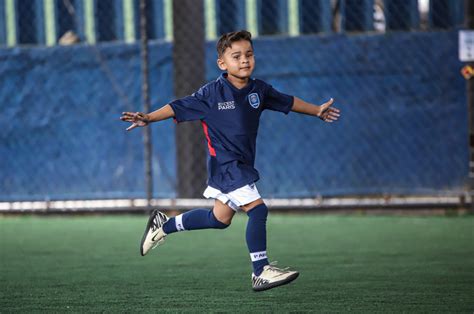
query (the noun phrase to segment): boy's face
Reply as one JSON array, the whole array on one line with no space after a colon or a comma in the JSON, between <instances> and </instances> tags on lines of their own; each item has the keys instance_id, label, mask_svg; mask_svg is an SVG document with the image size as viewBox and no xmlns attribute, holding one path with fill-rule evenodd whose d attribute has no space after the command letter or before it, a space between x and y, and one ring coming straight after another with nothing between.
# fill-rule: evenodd
<instances>
[{"instance_id":1,"label":"boy's face","mask_svg":"<svg viewBox=\"0 0 474 314\"><path fill-rule=\"evenodd\" d=\"M246 79L250 78L255 66L255 62L252 45L249 41L245 40L241 40L233 43L231 47L227 48L224 53L217 61L219 68L224 71L227 71L228 75L240 79Z\"/></svg>"}]
</instances>

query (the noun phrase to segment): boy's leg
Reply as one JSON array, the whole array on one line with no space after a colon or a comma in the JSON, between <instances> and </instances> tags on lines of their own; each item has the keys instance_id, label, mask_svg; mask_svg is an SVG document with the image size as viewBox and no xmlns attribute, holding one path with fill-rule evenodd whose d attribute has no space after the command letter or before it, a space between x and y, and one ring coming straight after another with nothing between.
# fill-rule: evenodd
<instances>
[{"instance_id":1,"label":"boy's leg","mask_svg":"<svg viewBox=\"0 0 474 314\"><path fill-rule=\"evenodd\" d=\"M267 257L266 246L266 225L268 210L261 198L248 204L241 206L242 210L246 212L249 218L248 220L246 232L246 240L252 263L254 275L260 276L264 266L269 264Z\"/></svg>"},{"instance_id":2,"label":"boy's leg","mask_svg":"<svg viewBox=\"0 0 474 314\"><path fill-rule=\"evenodd\" d=\"M171 218L170 219L165 215L157 210L154 210L151 214L146 227L140 246L140 251L142 256L146 255L149 251L164 242L166 235L176 232L186 230L213 229L226 229L230 224L235 212L227 205L218 200L216 200L213 210L203 209L195 209Z\"/></svg>"},{"instance_id":3,"label":"boy's leg","mask_svg":"<svg viewBox=\"0 0 474 314\"><path fill-rule=\"evenodd\" d=\"M226 229L230 224L235 212L227 205L216 199L213 210L203 209L194 209L169 219L163 226L163 231L168 234L180 231L206 229Z\"/></svg>"},{"instance_id":4,"label":"boy's leg","mask_svg":"<svg viewBox=\"0 0 474 314\"><path fill-rule=\"evenodd\" d=\"M266 223L268 212L268 210L262 199L259 199L241 207L247 214L249 218L246 233L246 238L254 271L252 275L252 286L255 291L262 291L286 284L292 281L298 277L299 273L295 271L290 271L285 269L281 269L269 264L268 261L266 249Z\"/></svg>"}]
</instances>

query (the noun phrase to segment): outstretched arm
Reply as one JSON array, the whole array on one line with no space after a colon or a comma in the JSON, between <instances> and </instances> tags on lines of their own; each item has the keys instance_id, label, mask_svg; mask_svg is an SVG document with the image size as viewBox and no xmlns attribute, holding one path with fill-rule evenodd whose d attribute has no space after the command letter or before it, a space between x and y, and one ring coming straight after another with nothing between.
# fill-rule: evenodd
<instances>
[{"instance_id":1,"label":"outstretched arm","mask_svg":"<svg viewBox=\"0 0 474 314\"><path fill-rule=\"evenodd\" d=\"M149 124L149 123L156 122L164 120L171 118L175 116L174 112L171 106L168 104L157 110L147 114L139 112L123 112L120 118L123 121L133 123L125 130L129 131L137 127L143 127Z\"/></svg>"},{"instance_id":2,"label":"outstretched arm","mask_svg":"<svg viewBox=\"0 0 474 314\"><path fill-rule=\"evenodd\" d=\"M292 107L291 111L318 117L322 120L326 122L331 122L337 121L340 115L340 110L336 108L331 107L334 101L332 98L327 102L319 106L308 103L297 97L294 97L293 107Z\"/></svg>"}]
</instances>

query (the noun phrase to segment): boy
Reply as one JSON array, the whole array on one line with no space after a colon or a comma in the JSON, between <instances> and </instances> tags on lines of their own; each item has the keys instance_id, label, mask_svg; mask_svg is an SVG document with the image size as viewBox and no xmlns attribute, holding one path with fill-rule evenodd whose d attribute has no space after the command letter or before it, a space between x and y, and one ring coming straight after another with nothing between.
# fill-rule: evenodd
<instances>
[{"instance_id":1,"label":"boy","mask_svg":"<svg viewBox=\"0 0 474 314\"><path fill-rule=\"evenodd\" d=\"M260 176L254 166L256 140L260 116L264 108L285 113L292 111L318 117L327 122L337 121L340 110L331 107L333 99L320 106L310 104L298 98L278 92L273 87L262 81L251 77L255 64L251 35L247 30L223 34L217 44L218 59L216 64L224 73L216 80L205 85L192 95L176 100L149 114L124 112L120 120L133 123L126 130L174 117L177 122L201 120L207 141L209 153L208 164L208 186L204 193L204 197L215 199L213 210L195 209L171 218L156 210L151 213L141 244L141 255L145 255L153 248L163 243L166 236L174 232L212 228L217 229L224 229L228 227L236 211L241 208L249 217L246 232L246 240L253 266L252 287L255 291L261 291L289 283L298 277L298 272L281 269L269 264L266 251L266 222L268 211L255 185Z\"/></svg>"}]
</instances>

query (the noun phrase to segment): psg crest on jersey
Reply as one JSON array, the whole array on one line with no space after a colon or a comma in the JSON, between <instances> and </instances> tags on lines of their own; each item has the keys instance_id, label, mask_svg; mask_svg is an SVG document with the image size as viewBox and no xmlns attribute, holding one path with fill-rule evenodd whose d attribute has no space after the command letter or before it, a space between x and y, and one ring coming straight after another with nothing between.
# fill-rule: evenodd
<instances>
[{"instance_id":1,"label":"psg crest on jersey","mask_svg":"<svg viewBox=\"0 0 474 314\"><path fill-rule=\"evenodd\" d=\"M257 93L253 93L248 95L249 102L252 107L256 109L257 108L258 108L260 104L260 100L258 95Z\"/></svg>"}]
</instances>

